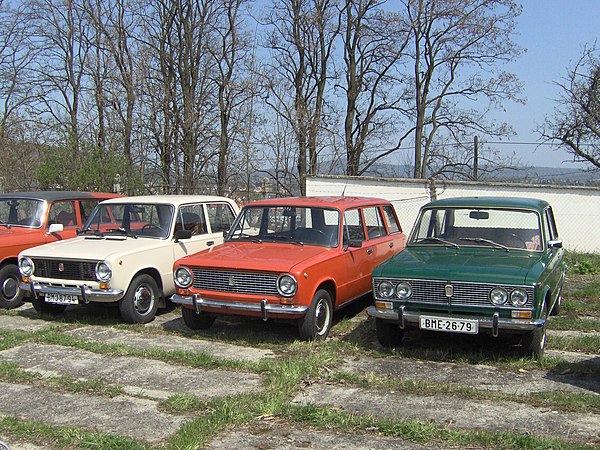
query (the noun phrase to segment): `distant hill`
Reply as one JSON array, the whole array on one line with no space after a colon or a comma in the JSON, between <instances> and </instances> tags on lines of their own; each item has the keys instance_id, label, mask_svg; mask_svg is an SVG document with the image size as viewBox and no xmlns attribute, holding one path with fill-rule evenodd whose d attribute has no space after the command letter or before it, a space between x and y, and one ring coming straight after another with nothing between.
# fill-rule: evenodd
<instances>
[{"instance_id":1,"label":"distant hill","mask_svg":"<svg viewBox=\"0 0 600 450\"><path fill-rule=\"evenodd\" d=\"M521 183L535 184L600 186L600 170L583 170L572 168L538 167L520 167L522 168L500 169L489 172L480 173L479 179L483 181ZM363 175L368 176L392 178L411 178L411 168L404 165L377 163L370 167ZM319 174L343 175L346 171L342 161L324 161L319 164Z\"/></svg>"}]
</instances>

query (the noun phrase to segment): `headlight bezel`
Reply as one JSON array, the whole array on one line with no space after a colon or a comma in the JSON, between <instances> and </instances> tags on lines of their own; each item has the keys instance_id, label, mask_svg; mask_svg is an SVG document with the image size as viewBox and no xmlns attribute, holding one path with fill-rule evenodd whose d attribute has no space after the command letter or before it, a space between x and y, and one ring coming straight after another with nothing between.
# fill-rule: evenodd
<instances>
[{"instance_id":1,"label":"headlight bezel","mask_svg":"<svg viewBox=\"0 0 600 450\"><path fill-rule=\"evenodd\" d=\"M508 292L505 288L501 287L496 287L490 291L489 298L490 302L495 306L505 306L509 299L509 295ZM501 299L501 301L495 300L494 301L495 297L497 299Z\"/></svg>"},{"instance_id":2,"label":"headlight bezel","mask_svg":"<svg viewBox=\"0 0 600 450\"><path fill-rule=\"evenodd\" d=\"M100 261L96 264L95 271L95 276L97 280L101 283L106 283L110 281L113 273L110 264L105 261ZM101 268L105 269L101 271Z\"/></svg>"},{"instance_id":3,"label":"headlight bezel","mask_svg":"<svg viewBox=\"0 0 600 450\"><path fill-rule=\"evenodd\" d=\"M189 288L193 283L193 274L191 270L185 266L178 266L173 272L174 282L176 286L180 288L185 289ZM188 281L182 282L178 274L180 271L188 274L183 278Z\"/></svg>"},{"instance_id":4,"label":"headlight bezel","mask_svg":"<svg viewBox=\"0 0 600 450\"><path fill-rule=\"evenodd\" d=\"M276 282L277 290L280 295L284 297L291 297L295 295L298 288L298 284L296 278L292 275L288 273L283 274L279 275ZM289 282L288 287L285 291L282 287L282 282Z\"/></svg>"},{"instance_id":5,"label":"headlight bezel","mask_svg":"<svg viewBox=\"0 0 600 450\"><path fill-rule=\"evenodd\" d=\"M31 258L27 257L23 257L19 259L19 271L23 277L28 277L32 276L35 270L35 266ZM29 273L26 273L26 269L25 271L22 264L26 262L28 263L27 268Z\"/></svg>"}]
</instances>

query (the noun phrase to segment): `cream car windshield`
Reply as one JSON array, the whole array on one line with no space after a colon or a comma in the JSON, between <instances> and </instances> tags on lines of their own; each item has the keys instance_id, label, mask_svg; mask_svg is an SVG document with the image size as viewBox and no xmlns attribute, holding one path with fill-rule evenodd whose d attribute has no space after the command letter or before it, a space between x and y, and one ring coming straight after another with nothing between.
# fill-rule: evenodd
<instances>
[{"instance_id":1,"label":"cream car windshield","mask_svg":"<svg viewBox=\"0 0 600 450\"><path fill-rule=\"evenodd\" d=\"M536 211L512 209L476 208L431 208L423 211L412 233L409 245L419 245L457 247L469 246L488 247L502 249L507 251L516 249L520 250L539 251L543 250L539 215Z\"/></svg>"},{"instance_id":2,"label":"cream car windshield","mask_svg":"<svg viewBox=\"0 0 600 450\"><path fill-rule=\"evenodd\" d=\"M311 245L329 247L337 247L339 242L340 215L337 210L315 207L267 206L250 206L244 208L235 222L226 240L250 240L257 243L270 242L286 242L297 245Z\"/></svg>"},{"instance_id":3,"label":"cream car windshield","mask_svg":"<svg viewBox=\"0 0 600 450\"><path fill-rule=\"evenodd\" d=\"M43 216L45 209L45 203L43 200L18 198L13 198L9 199L0 199L0 226L8 227L13 226L36 228L42 227Z\"/></svg>"},{"instance_id":4,"label":"cream car windshield","mask_svg":"<svg viewBox=\"0 0 600 450\"><path fill-rule=\"evenodd\" d=\"M105 237L117 235L135 238L156 238L163 239L169 237L175 208L171 205L159 204L132 204L128 203L120 204L111 203L98 205L84 226L80 234L101 237Z\"/></svg>"}]
</instances>

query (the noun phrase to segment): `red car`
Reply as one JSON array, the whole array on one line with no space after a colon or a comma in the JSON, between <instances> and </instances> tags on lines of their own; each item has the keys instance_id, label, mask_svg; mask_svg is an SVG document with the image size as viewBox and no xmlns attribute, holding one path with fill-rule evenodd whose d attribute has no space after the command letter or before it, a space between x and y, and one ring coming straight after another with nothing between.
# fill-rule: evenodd
<instances>
[{"instance_id":1,"label":"red car","mask_svg":"<svg viewBox=\"0 0 600 450\"><path fill-rule=\"evenodd\" d=\"M262 317L265 321L271 318L297 319L300 337L305 340L326 338L330 330L334 311L346 304L371 292L371 271L379 264L402 250L406 242L393 207L388 201L375 198L345 197L299 197L257 201L248 205L242 209L222 245L175 261L174 274L177 291L171 300L182 305L182 315L187 326L193 329L210 328L218 314L232 314Z\"/></svg>"},{"instance_id":2,"label":"red car","mask_svg":"<svg viewBox=\"0 0 600 450\"><path fill-rule=\"evenodd\" d=\"M39 245L59 240L75 237L77 232L98 202L110 198L121 196L117 194L62 191L42 191L38 192L20 192L0 194L0 307L10 309L22 305L23 293L18 287L20 279L17 263L17 256L23 250Z\"/></svg>"}]
</instances>

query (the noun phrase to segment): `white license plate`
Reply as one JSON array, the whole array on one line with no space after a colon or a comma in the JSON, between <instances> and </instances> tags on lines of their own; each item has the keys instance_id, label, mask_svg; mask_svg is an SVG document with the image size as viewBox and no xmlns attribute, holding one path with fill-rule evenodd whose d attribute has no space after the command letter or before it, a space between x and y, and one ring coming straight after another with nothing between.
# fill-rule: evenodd
<instances>
[{"instance_id":1,"label":"white license plate","mask_svg":"<svg viewBox=\"0 0 600 450\"><path fill-rule=\"evenodd\" d=\"M420 328L426 330L442 331L455 333L478 334L478 320L458 319L449 319L437 317L425 316L420 316Z\"/></svg>"},{"instance_id":2,"label":"white license plate","mask_svg":"<svg viewBox=\"0 0 600 450\"><path fill-rule=\"evenodd\" d=\"M65 305L74 304L79 304L79 298L77 295L63 294L58 294L46 293L45 296L45 301L49 303L62 304L67 304Z\"/></svg>"}]
</instances>

